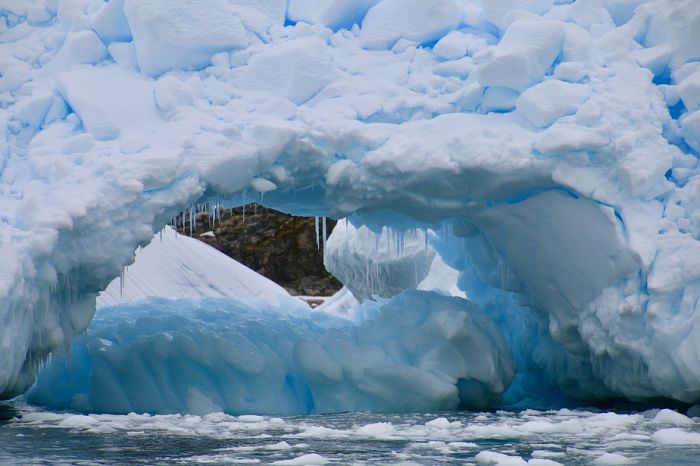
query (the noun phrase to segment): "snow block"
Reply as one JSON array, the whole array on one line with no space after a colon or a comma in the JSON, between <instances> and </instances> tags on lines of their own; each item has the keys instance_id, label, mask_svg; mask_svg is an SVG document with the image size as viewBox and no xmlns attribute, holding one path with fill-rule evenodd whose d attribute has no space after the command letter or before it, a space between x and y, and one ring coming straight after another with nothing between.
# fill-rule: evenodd
<instances>
[{"instance_id":1,"label":"snow block","mask_svg":"<svg viewBox=\"0 0 700 466\"><path fill-rule=\"evenodd\" d=\"M132 40L131 32L128 21L124 13L124 6L125 0L111 0L101 8L98 13L91 18L89 22L90 27L96 32L105 43L116 42L128 42Z\"/></svg>"},{"instance_id":2,"label":"snow block","mask_svg":"<svg viewBox=\"0 0 700 466\"><path fill-rule=\"evenodd\" d=\"M505 29L506 17L512 12L523 12L532 13L540 16L550 10L555 2L552 0L489 0L480 3L488 20L501 29Z\"/></svg>"},{"instance_id":3,"label":"snow block","mask_svg":"<svg viewBox=\"0 0 700 466\"><path fill-rule=\"evenodd\" d=\"M420 0L382 0L380 3L370 9L362 23L360 37L362 45L366 48L375 50L384 49L389 49L400 39L406 39L421 44L428 43L439 39L451 30L455 29L461 21L461 10L454 0L438 0L427 2Z\"/></svg>"},{"instance_id":4,"label":"snow block","mask_svg":"<svg viewBox=\"0 0 700 466\"><path fill-rule=\"evenodd\" d=\"M379 2L379 0L290 0L287 13L288 18L293 21L298 22L302 21L312 24L322 24L334 30L343 28L350 29L353 25L361 23L368 10Z\"/></svg>"},{"instance_id":5,"label":"snow block","mask_svg":"<svg viewBox=\"0 0 700 466\"><path fill-rule=\"evenodd\" d=\"M438 41L433 50L436 54L442 58L450 60L462 58L467 54L468 50L469 40L467 36L458 31L451 31L451 32Z\"/></svg>"},{"instance_id":6,"label":"snow block","mask_svg":"<svg viewBox=\"0 0 700 466\"><path fill-rule=\"evenodd\" d=\"M42 93L25 100L16 106L15 111L15 118L22 122L35 128L39 128L42 124L53 102L54 95L49 93Z\"/></svg>"},{"instance_id":7,"label":"snow block","mask_svg":"<svg viewBox=\"0 0 700 466\"><path fill-rule=\"evenodd\" d=\"M688 114L682 118L681 123L683 135L688 145L698 153L700 153L700 109L691 114Z\"/></svg>"},{"instance_id":8,"label":"snow block","mask_svg":"<svg viewBox=\"0 0 700 466\"><path fill-rule=\"evenodd\" d=\"M285 16L287 8L287 0L229 0L230 4L241 6L258 10L264 14L275 24L282 25L285 20Z\"/></svg>"},{"instance_id":9,"label":"snow block","mask_svg":"<svg viewBox=\"0 0 700 466\"><path fill-rule=\"evenodd\" d=\"M522 19L515 22L508 28L500 42L487 61L477 67L477 74L479 81L486 86L499 86L521 91L540 81L561 51L564 38L564 31L560 22L545 20Z\"/></svg>"},{"instance_id":10,"label":"snow block","mask_svg":"<svg viewBox=\"0 0 700 466\"><path fill-rule=\"evenodd\" d=\"M237 86L242 89L260 91L286 98L299 105L307 101L332 81L335 75L335 68L325 43L317 38L302 38L280 44L252 57L246 66L234 70L234 79Z\"/></svg>"},{"instance_id":11,"label":"snow block","mask_svg":"<svg viewBox=\"0 0 700 466\"><path fill-rule=\"evenodd\" d=\"M181 68L192 69L208 65L213 54L220 51L244 47L248 43L246 31L233 6L224 0L195 0L174 3L166 0L125 0L124 10L132 33L139 67L142 73L155 77L169 70Z\"/></svg>"},{"instance_id":12,"label":"snow block","mask_svg":"<svg viewBox=\"0 0 700 466\"><path fill-rule=\"evenodd\" d=\"M86 130L98 140L107 140L117 138L126 128L144 128L152 124L157 117L153 96L153 82L125 71L120 68L86 68L60 73L58 78L59 89L66 100L81 120Z\"/></svg>"},{"instance_id":13,"label":"snow block","mask_svg":"<svg viewBox=\"0 0 700 466\"><path fill-rule=\"evenodd\" d=\"M517 111L526 118L534 125L541 128L549 126L564 115L574 114L583 103L588 99L589 92L588 85L567 83L559 80L549 80L527 89L517 100L515 104Z\"/></svg>"},{"instance_id":14,"label":"snow block","mask_svg":"<svg viewBox=\"0 0 700 466\"><path fill-rule=\"evenodd\" d=\"M54 72L66 70L75 65L84 64L94 64L106 57L107 50L102 42L94 32L86 30L70 33L67 37L62 47L51 62L47 64L47 69Z\"/></svg>"},{"instance_id":15,"label":"snow block","mask_svg":"<svg viewBox=\"0 0 700 466\"><path fill-rule=\"evenodd\" d=\"M691 112L700 109L700 70L698 70L684 79L678 86L678 93L688 111Z\"/></svg>"}]
</instances>

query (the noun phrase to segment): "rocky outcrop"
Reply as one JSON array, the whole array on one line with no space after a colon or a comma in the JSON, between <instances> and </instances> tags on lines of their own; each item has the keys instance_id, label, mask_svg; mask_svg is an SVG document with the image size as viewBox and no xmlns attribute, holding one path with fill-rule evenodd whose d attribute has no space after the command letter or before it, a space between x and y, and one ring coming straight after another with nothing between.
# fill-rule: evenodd
<instances>
[{"instance_id":1,"label":"rocky outcrop","mask_svg":"<svg viewBox=\"0 0 700 466\"><path fill-rule=\"evenodd\" d=\"M197 217L197 225L192 235L284 287L293 295L318 296L330 296L343 286L331 275L327 272L323 264L323 245L317 247L316 231L314 218L296 217L257 205L247 205L245 209L245 215L242 207L230 210L220 210L221 217L212 226L207 213L200 213ZM329 236L335 224L335 220L327 219L327 231ZM178 231L184 234L190 235L188 220L185 227L179 226Z\"/></svg>"}]
</instances>

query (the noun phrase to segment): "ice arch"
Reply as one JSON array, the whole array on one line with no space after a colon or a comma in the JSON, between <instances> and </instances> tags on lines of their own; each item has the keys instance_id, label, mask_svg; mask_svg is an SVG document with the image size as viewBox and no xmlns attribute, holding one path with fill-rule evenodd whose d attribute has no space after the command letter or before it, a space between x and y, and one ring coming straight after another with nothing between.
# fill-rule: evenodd
<instances>
[{"instance_id":1,"label":"ice arch","mask_svg":"<svg viewBox=\"0 0 700 466\"><path fill-rule=\"evenodd\" d=\"M450 223L461 246L442 248L442 257L459 265L463 288L485 307L508 301L501 331L510 331L516 343L522 314L545 323L553 343L565 347L564 361L543 356L536 361L555 382L582 394L621 395L635 400L661 396L691 402L699 398L698 303L700 263L697 217L698 93L698 3L661 0L641 1L633 14L611 2L507 2L496 8L446 0L433 9L387 0L342 12L362 24L351 29L327 29L316 17L286 27L274 1L260 11L254 3L201 0L169 8L159 0L97 2L37 2L4 11L2 86L0 177L0 397L10 397L28 389L42 360L87 327L94 311L94 297L133 257L133 252L181 210L202 202L240 203L256 195L264 204L301 215L353 216L360 223L390 224L396 230ZM594 386L572 375L582 366ZM430 15L430 21L398 21L405 15L413 19ZM333 27L345 23L333 14ZM390 35L376 24L390 24Z\"/></svg>"}]
</instances>

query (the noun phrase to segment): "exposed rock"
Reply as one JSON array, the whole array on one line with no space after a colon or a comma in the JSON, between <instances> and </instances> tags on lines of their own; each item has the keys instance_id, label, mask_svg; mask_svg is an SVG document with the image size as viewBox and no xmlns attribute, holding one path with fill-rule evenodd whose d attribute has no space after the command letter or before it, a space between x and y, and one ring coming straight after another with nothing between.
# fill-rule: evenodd
<instances>
[{"instance_id":1,"label":"exposed rock","mask_svg":"<svg viewBox=\"0 0 700 466\"><path fill-rule=\"evenodd\" d=\"M293 295L320 296L331 296L343 286L331 275L327 272L323 264L323 246L317 248L314 218L296 217L257 205L247 205L245 209L245 217L242 208L221 211L221 219L216 221L215 225L210 224L207 213L199 214L197 218L197 225L192 235L284 287ZM327 219L327 231L329 236L335 224L335 220ZM179 226L177 230L184 234L190 234L189 225L184 228Z\"/></svg>"}]
</instances>

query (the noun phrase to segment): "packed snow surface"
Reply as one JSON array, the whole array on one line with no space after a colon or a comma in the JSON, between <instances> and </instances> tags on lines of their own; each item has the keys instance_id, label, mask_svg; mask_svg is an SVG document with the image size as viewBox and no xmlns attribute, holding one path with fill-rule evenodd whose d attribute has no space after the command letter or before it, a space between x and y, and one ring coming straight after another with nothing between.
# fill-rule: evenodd
<instances>
[{"instance_id":1,"label":"packed snow surface","mask_svg":"<svg viewBox=\"0 0 700 466\"><path fill-rule=\"evenodd\" d=\"M359 231L368 227L380 245L398 245L399 254L380 254L364 268L383 283L357 280L368 245L329 243L340 251L347 247L349 263L333 265L347 274L348 286L360 301L374 293L389 295L429 279L436 254L447 268L460 271L455 284L472 302L466 315L482 315L495 323L493 358L513 359L517 367L513 384L499 387L506 402L516 404L563 394L583 398L623 397L637 401L661 397L692 403L700 401L700 194L697 158L700 153L700 3L694 0L554 0L326 1L285 1L34 0L5 2L0 13L0 395L6 399L29 389L42 362L54 351L65 347L91 323L97 295L134 260L134 253L183 210L256 201L299 215L345 217ZM309 348L300 354L329 363L322 375L333 380L337 360ZM417 293L415 306L427 322L433 319L425 309L437 295ZM396 336L404 316L394 312ZM194 313L181 301L173 309ZM421 236L431 247L414 248ZM391 322L381 324L390 339Z\"/></svg>"},{"instance_id":2,"label":"packed snow surface","mask_svg":"<svg viewBox=\"0 0 700 466\"><path fill-rule=\"evenodd\" d=\"M147 247L138 249L135 262L119 277L113 280L105 290L97 296L97 308L135 302L152 297L174 298L220 297L235 297L239 298L256 297L278 305L283 303L287 306L299 305L296 299L291 297L283 288L206 244L190 237L179 234L168 225Z\"/></svg>"}]
</instances>

